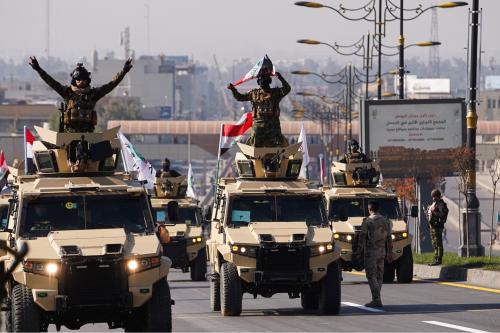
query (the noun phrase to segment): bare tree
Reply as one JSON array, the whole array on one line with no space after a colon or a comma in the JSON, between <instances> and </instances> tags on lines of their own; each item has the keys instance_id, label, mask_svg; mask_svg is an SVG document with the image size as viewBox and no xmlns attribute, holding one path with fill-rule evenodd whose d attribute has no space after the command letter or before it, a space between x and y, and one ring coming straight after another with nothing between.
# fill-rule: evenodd
<instances>
[{"instance_id":1,"label":"bare tree","mask_svg":"<svg viewBox=\"0 0 500 333\"><path fill-rule=\"evenodd\" d=\"M495 159L492 166L490 167L489 172L491 179L493 187L492 206L491 218L490 235L489 257L490 259L492 255L493 235L493 230L494 222L495 208L496 192L497 184L500 179L500 174L499 153L497 149L495 152Z\"/></svg>"},{"instance_id":2,"label":"bare tree","mask_svg":"<svg viewBox=\"0 0 500 333\"><path fill-rule=\"evenodd\" d=\"M470 197L468 192L469 184L471 180L471 174L470 161L473 151L469 148L465 147L461 147L456 149L453 155L453 166L458 176L458 186L459 192L463 194L466 203L465 216L465 235L466 256L469 257L470 256L469 249L469 227L468 210Z\"/></svg>"}]
</instances>

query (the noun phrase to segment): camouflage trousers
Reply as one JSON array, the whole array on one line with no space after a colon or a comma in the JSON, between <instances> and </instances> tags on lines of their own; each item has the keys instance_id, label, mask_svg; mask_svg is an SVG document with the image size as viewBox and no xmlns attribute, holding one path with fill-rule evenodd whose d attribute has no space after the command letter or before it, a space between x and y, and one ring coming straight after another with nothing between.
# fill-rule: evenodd
<instances>
[{"instance_id":1,"label":"camouflage trousers","mask_svg":"<svg viewBox=\"0 0 500 333\"><path fill-rule=\"evenodd\" d=\"M379 255L369 256L365 255L364 260L366 277L370 288L373 300L381 300L381 290L383 282L384 268L384 263L385 255Z\"/></svg>"},{"instance_id":2,"label":"camouflage trousers","mask_svg":"<svg viewBox=\"0 0 500 333\"><path fill-rule=\"evenodd\" d=\"M252 127L253 132L249 139L247 140L246 144L256 147L283 147L288 146L288 141L282 134L279 119L260 119L258 120L254 120Z\"/></svg>"},{"instance_id":3,"label":"camouflage trousers","mask_svg":"<svg viewBox=\"0 0 500 333\"><path fill-rule=\"evenodd\" d=\"M435 225L430 227L430 234L435 258L441 261L443 256L443 238L442 238L444 226L442 225Z\"/></svg>"}]
</instances>

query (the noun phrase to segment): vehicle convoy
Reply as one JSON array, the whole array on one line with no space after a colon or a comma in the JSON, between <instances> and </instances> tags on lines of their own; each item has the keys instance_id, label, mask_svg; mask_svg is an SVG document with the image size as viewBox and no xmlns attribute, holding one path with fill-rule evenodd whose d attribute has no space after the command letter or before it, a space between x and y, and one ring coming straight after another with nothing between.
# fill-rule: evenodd
<instances>
[{"instance_id":1,"label":"vehicle convoy","mask_svg":"<svg viewBox=\"0 0 500 333\"><path fill-rule=\"evenodd\" d=\"M212 215L211 236L207 243L207 252L211 268L210 283L210 301L212 311L220 311L223 316L237 316L242 312L242 293L270 297L277 293L287 293L291 299L301 297L303 309L318 309L321 314L337 314L340 308L341 280L339 263L340 249L334 240L326 213L322 194L320 190L309 188L304 180L298 179L303 154L299 151L300 143L283 148L258 148L238 143L240 151L236 154L235 161L239 177L219 179Z\"/></svg>"},{"instance_id":2,"label":"vehicle convoy","mask_svg":"<svg viewBox=\"0 0 500 333\"><path fill-rule=\"evenodd\" d=\"M362 270L363 268L352 261L353 249L357 249L357 242L363 219L369 215L367 206L369 201L376 200L380 206L380 213L392 221L393 256L395 260L391 263L385 262L384 273L384 282L392 282L397 275L397 282L408 283L413 280L413 261L411 248L412 238L409 232L405 217L401 211L397 196L378 186L380 173L376 162L358 163L349 163L333 162L331 170L334 186L323 188L327 204L328 215L331 222L335 239L341 248L341 265L343 270L351 271L353 269ZM413 214L417 213L412 209Z\"/></svg>"},{"instance_id":3,"label":"vehicle convoy","mask_svg":"<svg viewBox=\"0 0 500 333\"><path fill-rule=\"evenodd\" d=\"M206 241L202 230L203 220L201 210L197 200L191 198L186 196L186 191L187 187L186 176L170 177L160 177L156 177L155 193L151 200L154 217L157 223L164 224L170 236L170 242L162 244L163 248L163 253L169 257L172 261L172 268L176 268L181 269L184 273L190 271L192 281L205 281L207 270ZM168 203L176 200L178 204L178 221L171 221L168 218L167 209Z\"/></svg>"},{"instance_id":4,"label":"vehicle convoy","mask_svg":"<svg viewBox=\"0 0 500 333\"><path fill-rule=\"evenodd\" d=\"M13 273L7 284L8 306L6 318L8 331L46 331L49 324L55 324L58 330L63 325L70 329L78 329L86 323L107 323L111 329L121 327L128 331L171 331L171 303L169 287L166 279L172 262L162 255L162 249L156 234L147 192L139 182L132 180L126 175L115 172L120 149L116 128L100 133L59 133L36 127L40 140L33 143L33 158L38 172L34 175L16 175L9 209L7 226L0 234L13 251L28 245L28 252L22 263ZM3 257L7 269L15 259L8 254Z\"/></svg>"}]
</instances>

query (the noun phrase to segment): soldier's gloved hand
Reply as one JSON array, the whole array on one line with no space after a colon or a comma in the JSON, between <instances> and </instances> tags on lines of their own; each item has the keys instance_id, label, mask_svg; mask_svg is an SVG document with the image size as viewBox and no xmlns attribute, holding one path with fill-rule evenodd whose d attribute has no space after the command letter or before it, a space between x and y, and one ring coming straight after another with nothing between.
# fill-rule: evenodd
<instances>
[{"instance_id":1,"label":"soldier's gloved hand","mask_svg":"<svg viewBox=\"0 0 500 333\"><path fill-rule=\"evenodd\" d=\"M133 66L132 63L132 58L128 58L124 65L123 69L127 74Z\"/></svg>"},{"instance_id":2,"label":"soldier's gloved hand","mask_svg":"<svg viewBox=\"0 0 500 333\"><path fill-rule=\"evenodd\" d=\"M37 71L41 69L41 68L36 58L36 57L32 56L34 57L30 57L29 65L35 70Z\"/></svg>"},{"instance_id":3,"label":"soldier's gloved hand","mask_svg":"<svg viewBox=\"0 0 500 333\"><path fill-rule=\"evenodd\" d=\"M276 72L275 74L279 80L280 78L281 80L282 76L280 72Z\"/></svg>"},{"instance_id":4,"label":"soldier's gloved hand","mask_svg":"<svg viewBox=\"0 0 500 333\"><path fill-rule=\"evenodd\" d=\"M231 83L229 83L227 87L230 91L231 90L235 89L235 86Z\"/></svg>"}]
</instances>

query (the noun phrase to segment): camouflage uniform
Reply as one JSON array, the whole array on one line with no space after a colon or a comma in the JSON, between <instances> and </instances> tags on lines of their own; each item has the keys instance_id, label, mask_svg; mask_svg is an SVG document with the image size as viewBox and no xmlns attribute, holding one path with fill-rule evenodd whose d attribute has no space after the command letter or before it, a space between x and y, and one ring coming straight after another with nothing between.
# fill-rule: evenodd
<instances>
[{"instance_id":1,"label":"camouflage uniform","mask_svg":"<svg viewBox=\"0 0 500 333\"><path fill-rule=\"evenodd\" d=\"M269 90L260 88L252 90L245 94L241 94L234 88L231 90L235 99L242 102L247 101L252 102L253 122L252 126L253 132L252 136L248 139L247 144L257 147L266 147L287 146L289 141L282 135L279 118L280 114L279 102L290 92L291 88L287 81L283 77L279 76L282 86L281 88L270 88Z\"/></svg>"},{"instance_id":2,"label":"camouflage uniform","mask_svg":"<svg viewBox=\"0 0 500 333\"><path fill-rule=\"evenodd\" d=\"M64 99L65 107L62 111L62 121L64 128L64 132L72 132L76 133L93 132L97 121L97 115L95 109L97 101L113 90L122 81L127 72L123 70L118 73L112 81L100 87L93 87L79 88L73 85L69 86L63 85L54 79L46 72L42 69L38 67L37 71L41 78Z\"/></svg>"},{"instance_id":3,"label":"camouflage uniform","mask_svg":"<svg viewBox=\"0 0 500 333\"><path fill-rule=\"evenodd\" d=\"M384 260L386 256L386 247L392 249L392 237L391 239L392 224L390 220L378 214L371 214L368 218L364 219L361 227L360 240L360 246L364 246L364 257L365 271L372 295L373 301L380 301L381 297L380 294L383 282L384 266Z\"/></svg>"},{"instance_id":4,"label":"camouflage uniform","mask_svg":"<svg viewBox=\"0 0 500 333\"><path fill-rule=\"evenodd\" d=\"M429 208L428 214L430 230L432 245L434 250L435 258L436 262L441 263L443 255L443 239L442 237L444 228L444 224L446 221L448 210L447 206L443 199L437 199Z\"/></svg>"}]
</instances>

